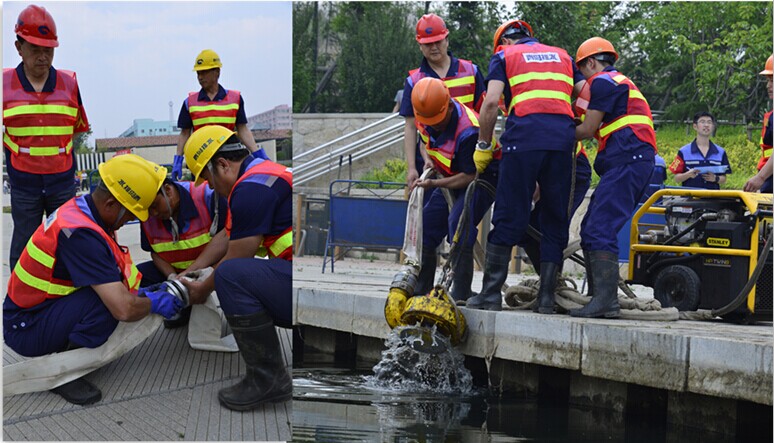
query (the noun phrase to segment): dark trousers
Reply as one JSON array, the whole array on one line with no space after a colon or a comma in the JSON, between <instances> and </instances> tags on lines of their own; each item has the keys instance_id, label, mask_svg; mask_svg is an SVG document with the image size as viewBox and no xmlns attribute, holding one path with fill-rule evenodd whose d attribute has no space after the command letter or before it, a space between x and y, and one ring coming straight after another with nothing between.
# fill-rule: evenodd
<instances>
[{"instance_id":1,"label":"dark trousers","mask_svg":"<svg viewBox=\"0 0 774 443\"><path fill-rule=\"evenodd\" d=\"M215 271L215 286L221 307L226 315L251 315L261 311L266 311L278 326L291 327L292 323L292 262L280 259L234 258L221 263Z\"/></svg>"},{"instance_id":2,"label":"dark trousers","mask_svg":"<svg viewBox=\"0 0 774 443\"><path fill-rule=\"evenodd\" d=\"M774 177L770 176L763 184L760 189L761 194L762 193L771 193L774 191L773 180Z\"/></svg>"},{"instance_id":3,"label":"dark trousers","mask_svg":"<svg viewBox=\"0 0 774 443\"><path fill-rule=\"evenodd\" d=\"M64 351L70 342L76 345L89 348L95 348L105 343L119 323L112 315L94 290L90 286L58 299L47 300L40 305L27 309L21 309L11 302L8 297L4 303L3 316L4 339L6 344L22 356L33 357Z\"/></svg>"},{"instance_id":4,"label":"dark trousers","mask_svg":"<svg viewBox=\"0 0 774 443\"><path fill-rule=\"evenodd\" d=\"M75 196L75 185L53 192L49 189L47 193L31 192L23 187L15 186L11 188L11 210L14 227L11 241L9 263L12 270L32 235L42 222L44 213L47 217L64 203Z\"/></svg>"},{"instance_id":5,"label":"dark trousers","mask_svg":"<svg viewBox=\"0 0 774 443\"><path fill-rule=\"evenodd\" d=\"M525 237L530 218L531 204L536 182L540 187L541 199L552 203L542 206L538 219L543 237L541 244L541 261L561 264L563 251L569 238L569 220L567 211L569 200L572 155L570 146L566 151L536 151L504 153L500 162L499 177L493 215L494 226L487 240L500 246L515 246Z\"/></svg>"},{"instance_id":6,"label":"dark trousers","mask_svg":"<svg viewBox=\"0 0 774 443\"><path fill-rule=\"evenodd\" d=\"M162 274L151 260L141 263L137 265L138 270L142 275L140 287L146 287L158 283L164 282L167 278Z\"/></svg>"},{"instance_id":7,"label":"dark trousers","mask_svg":"<svg viewBox=\"0 0 774 443\"><path fill-rule=\"evenodd\" d=\"M440 188L434 188L423 209L423 250L433 250L439 246L445 236L450 244L464 209L464 200L466 188L451 191L456 200L450 211L447 203ZM474 192L468 217L473 222L469 225L467 239L461 239L460 244L467 246L473 246L478 233L477 227L484 215L492 204L495 197L478 185ZM489 183L493 186L497 183Z\"/></svg>"},{"instance_id":8,"label":"dark trousers","mask_svg":"<svg viewBox=\"0 0 774 443\"><path fill-rule=\"evenodd\" d=\"M606 171L602 176L591 198L588 209L581 226L581 245L584 250L593 251L607 251L618 255L619 250L617 240L617 234L632 215L641 197L649 183L649 179L653 168L653 162L639 162L613 167Z\"/></svg>"}]
</instances>

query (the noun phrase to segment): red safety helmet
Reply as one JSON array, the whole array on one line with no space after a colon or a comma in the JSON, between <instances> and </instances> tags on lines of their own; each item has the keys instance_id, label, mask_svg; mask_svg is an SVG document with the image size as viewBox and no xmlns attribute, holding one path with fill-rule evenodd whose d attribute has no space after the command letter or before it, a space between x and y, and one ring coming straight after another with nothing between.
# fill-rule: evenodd
<instances>
[{"instance_id":1,"label":"red safety helmet","mask_svg":"<svg viewBox=\"0 0 774 443\"><path fill-rule=\"evenodd\" d=\"M419 44L428 44L442 40L447 37L449 33L444 21L438 16L434 14L426 14L421 17L417 23L416 28L416 39Z\"/></svg>"},{"instance_id":2,"label":"red safety helmet","mask_svg":"<svg viewBox=\"0 0 774 443\"><path fill-rule=\"evenodd\" d=\"M765 69L759 73L759 75L763 75L770 76L774 75L774 54L767 59L767 60L765 64Z\"/></svg>"},{"instance_id":3,"label":"red safety helmet","mask_svg":"<svg viewBox=\"0 0 774 443\"><path fill-rule=\"evenodd\" d=\"M36 5L31 5L22 10L19 15L14 29L15 33L26 41L35 45L46 47L58 47L58 42L56 26L53 18L49 12L44 8Z\"/></svg>"},{"instance_id":4,"label":"red safety helmet","mask_svg":"<svg viewBox=\"0 0 774 443\"><path fill-rule=\"evenodd\" d=\"M510 29L514 28L526 34L531 37L534 35L531 26L527 22L520 20L511 20L507 22L500 25L494 35L493 48L493 53L497 51L497 47L500 46L500 40L505 32Z\"/></svg>"},{"instance_id":5,"label":"red safety helmet","mask_svg":"<svg viewBox=\"0 0 774 443\"><path fill-rule=\"evenodd\" d=\"M412 91L411 99L416 121L429 126L435 125L443 121L446 116L451 96L448 88L442 80L431 77L424 77L417 82Z\"/></svg>"}]
</instances>

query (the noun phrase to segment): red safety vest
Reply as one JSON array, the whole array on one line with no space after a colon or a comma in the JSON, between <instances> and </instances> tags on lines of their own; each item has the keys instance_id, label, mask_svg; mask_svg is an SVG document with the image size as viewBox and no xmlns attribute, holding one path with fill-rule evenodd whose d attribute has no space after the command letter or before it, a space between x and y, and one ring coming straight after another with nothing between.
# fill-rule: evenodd
<instances>
[{"instance_id":1,"label":"red safety vest","mask_svg":"<svg viewBox=\"0 0 774 443\"><path fill-rule=\"evenodd\" d=\"M650 108L646 100L635 84L625 76L616 72L608 72L604 71L595 74L589 78L585 86L591 87L591 83L598 77L605 77L611 81L618 85L623 84L627 86L629 90L627 109L627 113L607 123L602 123L597 131L595 135L599 143L598 152L603 151L610 136L614 133L624 128L630 128L638 139L652 146L655 152L657 152L656 143L656 138Z\"/></svg>"},{"instance_id":2,"label":"red safety vest","mask_svg":"<svg viewBox=\"0 0 774 443\"><path fill-rule=\"evenodd\" d=\"M760 145L762 152L762 156L758 163L757 168L759 171L763 168L771 155L772 151L772 145L764 144L763 138L772 116L772 111L770 111L764 115L763 124L761 134Z\"/></svg>"},{"instance_id":3,"label":"red safety vest","mask_svg":"<svg viewBox=\"0 0 774 443\"><path fill-rule=\"evenodd\" d=\"M455 76L440 78L448 87L451 97L458 99L461 103L472 109L480 110L480 101L474 104L476 87L475 83L476 79L475 75L476 71L475 65L470 61L462 59L458 59L458 70ZM421 79L428 76L418 68L408 72L414 86ZM408 97L409 101L412 98Z\"/></svg>"},{"instance_id":4,"label":"red safety vest","mask_svg":"<svg viewBox=\"0 0 774 443\"><path fill-rule=\"evenodd\" d=\"M269 177L277 177L285 181L292 187L292 173L291 169L268 160L254 159L248 166L244 174L236 181L228 198L229 205L229 209L226 222L226 232L230 236L232 224L232 220L230 208L230 203L233 191L238 185L244 181L265 185L266 181ZM258 248L257 255L262 257L279 258L292 261L293 251L292 226L289 226L277 235L264 235L262 244Z\"/></svg>"},{"instance_id":5,"label":"red safety vest","mask_svg":"<svg viewBox=\"0 0 774 443\"><path fill-rule=\"evenodd\" d=\"M190 92L188 98L188 109L193 125L193 131L205 126L212 125L219 125L231 130L235 130L240 101L240 92L235 90L228 90L225 97L218 101L199 101L199 92Z\"/></svg>"},{"instance_id":6,"label":"red safety vest","mask_svg":"<svg viewBox=\"0 0 774 443\"><path fill-rule=\"evenodd\" d=\"M73 157L71 153L74 133L79 117L78 88L75 73L70 71L56 70L56 84L53 92L40 93L24 91L15 69L6 67L3 71L3 123L5 127L3 137L3 145L12 152L11 163L14 168L27 173L42 174L51 174L64 172L72 167Z\"/></svg>"},{"instance_id":7,"label":"red safety vest","mask_svg":"<svg viewBox=\"0 0 774 443\"><path fill-rule=\"evenodd\" d=\"M538 43L503 46L506 74L510 86L511 100L508 106L508 115L512 112L517 116L521 117L532 114L555 114L566 115L572 119L571 97L574 83L571 57L562 49Z\"/></svg>"},{"instance_id":8,"label":"red safety vest","mask_svg":"<svg viewBox=\"0 0 774 443\"><path fill-rule=\"evenodd\" d=\"M578 141L576 147L576 158L582 156L588 158L587 152L586 152L584 147L580 141Z\"/></svg>"},{"instance_id":9,"label":"red safety vest","mask_svg":"<svg viewBox=\"0 0 774 443\"><path fill-rule=\"evenodd\" d=\"M211 240L210 231L212 220L208 209L207 192L207 185L195 186L194 182L185 182L180 184L186 186L189 193L194 203L197 215L189 221L188 229L184 232L180 232L178 241L174 243L172 233L166 228L162 220L156 217L149 217L147 221L141 224L152 250L179 272L188 268L202 252Z\"/></svg>"},{"instance_id":10,"label":"red safety vest","mask_svg":"<svg viewBox=\"0 0 774 443\"><path fill-rule=\"evenodd\" d=\"M454 157L457 141L462 132L472 127L479 128L479 114L462 104L456 99L452 99L457 111L458 119L454 137L449 138L441 145L433 145L432 140L429 136L426 125L420 123L419 125L423 140L427 139L426 149L437 170L441 172L446 176L451 176L458 173L451 171L451 163ZM493 159L500 159L502 155L499 145L493 137L495 148L493 155Z\"/></svg>"},{"instance_id":11,"label":"red safety vest","mask_svg":"<svg viewBox=\"0 0 774 443\"><path fill-rule=\"evenodd\" d=\"M118 245L114 237L110 236L95 221L84 197L76 197L63 204L36 230L23 251L10 277L8 284L8 295L15 304L22 308L29 308L37 305L48 299L60 298L78 290L71 281L59 279L53 276L59 234L62 229L71 229L85 228L95 232L104 239L113 254L117 267L122 273L124 287L136 294L142 276L134 265L128 252Z\"/></svg>"}]
</instances>

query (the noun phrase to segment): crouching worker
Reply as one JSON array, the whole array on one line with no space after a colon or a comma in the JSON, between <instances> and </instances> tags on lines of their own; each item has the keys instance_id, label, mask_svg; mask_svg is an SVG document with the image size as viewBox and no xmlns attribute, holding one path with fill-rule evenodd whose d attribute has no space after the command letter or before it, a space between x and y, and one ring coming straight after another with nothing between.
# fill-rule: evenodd
<instances>
[{"instance_id":1,"label":"crouching worker","mask_svg":"<svg viewBox=\"0 0 774 443\"><path fill-rule=\"evenodd\" d=\"M150 252L152 260L138 264L138 268L142 275L141 288L153 285L186 273L205 268L218 262L225 254L228 240L223 229L225 225L227 201L207 186L197 186L192 182L176 182L166 178L156 195L148 220L142 223L141 238L141 249ZM176 328L188 323L191 313L191 306L183 310L178 319L164 321L165 328Z\"/></svg>"},{"instance_id":2,"label":"crouching worker","mask_svg":"<svg viewBox=\"0 0 774 443\"><path fill-rule=\"evenodd\" d=\"M137 321L153 313L170 318L180 312L183 302L165 291L138 293L141 276L132 262L127 250L116 242L115 231L134 218L145 221L156 194L166 175L166 169L132 154L115 157L99 165L100 185L89 195L73 198L65 203L39 226L26 246L9 279L7 296L3 306L4 339L6 344L22 356L33 357L84 347L95 348L105 343L121 321L128 322ZM90 404L101 400L101 391L81 377L52 390L68 401L77 404Z\"/></svg>"},{"instance_id":3,"label":"crouching worker","mask_svg":"<svg viewBox=\"0 0 774 443\"><path fill-rule=\"evenodd\" d=\"M479 134L478 114L451 96L447 86L439 79L427 77L419 80L413 88L411 99L417 125L427 142L426 148L434 169L440 174L441 178L420 180L415 185L433 191L423 209L423 230L421 268L414 294L423 295L429 293L433 287L437 260L436 249L444 238L451 242L462 214L466 187L475 179L477 168L473 158ZM473 276L473 247L477 234L477 226L494 200L494 192L477 187L471 203L470 226L467 237L460 239L460 254L452 281L451 295L456 301L467 300L471 295L471 284ZM481 173L480 178L488 183L493 190L496 186L499 160L494 160ZM456 200L450 211L440 188L449 188ZM499 159L501 151L497 150L494 155Z\"/></svg>"},{"instance_id":4,"label":"crouching worker","mask_svg":"<svg viewBox=\"0 0 774 443\"><path fill-rule=\"evenodd\" d=\"M185 160L195 177L197 184L205 180L220 195L228 196L228 213L226 231L229 240L226 255L214 266L216 271L203 281L193 282L181 280L188 287L190 304L204 303L211 292L216 289L221 308L225 314L247 367L246 377L236 385L220 390L218 397L221 405L233 410L251 410L266 402L283 402L292 398L292 380L286 368L275 325L287 328L291 326L292 286L292 233L291 228L292 174L290 169L268 160L253 158L234 132L220 126L206 126L194 132L184 147Z\"/></svg>"}]
</instances>

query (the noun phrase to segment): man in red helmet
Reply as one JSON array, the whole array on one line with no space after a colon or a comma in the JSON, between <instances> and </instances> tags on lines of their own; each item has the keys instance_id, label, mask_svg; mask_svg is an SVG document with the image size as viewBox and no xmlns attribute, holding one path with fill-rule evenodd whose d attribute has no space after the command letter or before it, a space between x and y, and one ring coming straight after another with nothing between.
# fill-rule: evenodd
<instances>
[{"instance_id":1,"label":"man in red helmet","mask_svg":"<svg viewBox=\"0 0 774 443\"><path fill-rule=\"evenodd\" d=\"M772 141L773 116L773 111L769 111L764 116L761 134L760 143L762 154L757 167L759 171L755 176L748 180L744 187L744 191L751 192L759 191L763 193L770 193L774 192L772 184L772 174L774 171L774 164L771 160L771 155L773 146ZM765 69L758 74L767 77L767 91L770 99L774 98L774 88L772 79L774 75L774 54L768 58L765 64Z\"/></svg>"},{"instance_id":2,"label":"man in red helmet","mask_svg":"<svg viewBox=\"0 0 774 443\"><path fill-rule=\"evenodd\" d=\"M431 77L443 80L449 89L452 96L465 106L478 111L481 105L482 95L485 89L483 77L478 67L470 61L454 57L448 49L449 45L448 30L443 20L435 14L426 14L420 18L416 26L416 39L423 57L420 67L411 71L405 81L402 101L399 114L405 118L405 130L404 147L408 167L407 176L407 184L413 189L424 166L429 160L423 149L417 147L417 128L410 98L415 84L424 77ZM426 144L427 140L423 138L421 144Z\"/></svg>"},{"instance_id":3,"label":"man in red helmet","mask_svg":"<svg viewBox=\"0 0 774 443\"><path fill-rule=\"evenodd\" d=\"M3 140L8 177L11 187L11 203L14 226L10 250L10 268L13 269L25 246L45 214L50 214L75 195L74 174L77 167L72 151L74 134L88 131L89 126L80 95L75 72L53 69L54 48L58 47L57 29L51 14L42 7L30 5L20 13L15 28L17 38L15 46L23 61L15 68L4 68L3 73L3 122L5 126Z\"/></svg>"}]
</instances>

